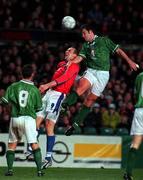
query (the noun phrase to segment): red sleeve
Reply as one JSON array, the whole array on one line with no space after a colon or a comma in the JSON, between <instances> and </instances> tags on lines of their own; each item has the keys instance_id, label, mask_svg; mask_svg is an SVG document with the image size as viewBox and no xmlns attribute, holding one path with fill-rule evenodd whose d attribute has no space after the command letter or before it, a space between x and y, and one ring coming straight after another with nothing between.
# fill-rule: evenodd
<instances>
[{"instance_id":1,"label":"red sleeve","mask_svg":"<svg viewBox=\"0 0 143 180\"><path fill-rule=\"evenodd\" d=\"M72 77L77 75L79 71L79 65L75 63L74 63L70 65L65 72L65 73L58 78L54 80L56 81L58 85L63 83L67 81L72 78Z\"/></svg>"},{"instance_id":2,"label":"red sleeve","mask_svg":"<svg viewBox=\"0 0 143 180\"><path fill-rule=\"evenodd\" d=\"M59 68L65 65L66 65L66 61L62 60L64 61L59 62L57 66L57 68Z\"/></svg>"}]
</instances>

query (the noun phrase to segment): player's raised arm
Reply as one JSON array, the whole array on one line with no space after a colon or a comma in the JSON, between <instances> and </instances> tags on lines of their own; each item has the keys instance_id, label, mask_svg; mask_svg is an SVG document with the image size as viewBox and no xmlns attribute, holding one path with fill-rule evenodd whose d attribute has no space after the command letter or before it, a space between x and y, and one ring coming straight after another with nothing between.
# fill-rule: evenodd
<instances>
[{"instance_id":1,"label":"player's raised arm","mask_svg":"<svg viewBox=\"0 0 143 180\"><path fill-rule=\"evenodd\" d=\"M130 59L126 53L120 48L117 48L116 52L119 56L125 60L126 60L126 61L129 65L131 69L132 70L138 71L137 70L139 67L140 66L131 60L133 59Z\"/></svg>"},{"instance_id":2,"label":"player's raised arm","mask_svg":"<svg viewBox=\"0 0 143 180\"><path fill-rule=\"evenodd\" d=\"M54 81L52 81L48 83L41 85L40 85L39 89L41 93L43 93L50 88L51 88L57 85L57 83L54 79Z\"/></svg>"}]
</instances>

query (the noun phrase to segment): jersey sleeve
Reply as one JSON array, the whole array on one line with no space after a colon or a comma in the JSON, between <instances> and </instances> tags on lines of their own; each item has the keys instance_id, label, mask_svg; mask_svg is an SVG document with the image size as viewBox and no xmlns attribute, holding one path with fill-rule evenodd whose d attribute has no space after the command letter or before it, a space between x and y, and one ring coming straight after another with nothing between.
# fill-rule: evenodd
<instances>
[{"instance_id":1,"label":"jersey sleeve","mask_svg":"<svg viewBox=\"0 0 143 180\"><path fill-rule=\"evenodd\" d=\"M107 37L105 37L105 42L107 46L111 53L115 53L116 49L119 48L119 44L115 44L112 40Z\"/></svg>"},{"instance_id":2,"label":"jersey sleeve","mask_svg":"<svg viewBox=\"0 0 143 180\"><path fill-rule=\"evenodd\" d=\"M79 56L83 57L85 60L86 56L86 45L85 42L82 46L82 47L79 53Z\"/></svg>"},{"instance_id":3,"label":"jersey sleeve","mask_svg":"<svg viewBox=\"0 0 143 180\"><path fill-rule=\"evenodd\" d=\"M5 94L1 99L2 103L6 104L10 103L10 102L12 98L11 97L13 94L12 90L12 86L9 86L6 91Z\"/></svg>"},{"instance_id":4,"label":"jersey sleeve","mask_svg":"<svg viewBox=\"0 0 143 180\"><path fill-rule=\"evenodd\" d=\"M54 80L56 81L58 85L63 83L67 81L73 77L73 76L78 74L79 70L79 65L75 63L72 64L66 69L65 73L58 78Z\"/></svg>"}]
</instances>

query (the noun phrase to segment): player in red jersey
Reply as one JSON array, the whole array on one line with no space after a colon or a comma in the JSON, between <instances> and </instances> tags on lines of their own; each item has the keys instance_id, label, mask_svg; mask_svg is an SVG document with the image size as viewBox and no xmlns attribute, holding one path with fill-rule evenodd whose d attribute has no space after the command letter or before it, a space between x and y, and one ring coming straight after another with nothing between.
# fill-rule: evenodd
<instances>
[{"instance_id":1,"label":"player in red jersey","mask_svg":"<svg viewBox=\"0 0 143 180\"><path fill-rule=\"evenodd\" d=\"M59 115L61 109L61 105L66 96L70 91L70 90L79 71L79 65L75 63L71 62L77 57L77 51L75 48L71 47L72 48L67 49L65 53L65 60L60 62L58 65L58 68L54 74L52 78L52 81L46 84L40 86L39 90L40 88L41 93L46 92L42 100L43 102L43 110L37 113L37 127L39 127L41 122L45 119L46 121L47 144L46 151L46 155L45 159L43 163L43 169L48 167L52 165L52 161L51 158L53 146L55 142L54 128Z\"/></svg>"}]
</instances>

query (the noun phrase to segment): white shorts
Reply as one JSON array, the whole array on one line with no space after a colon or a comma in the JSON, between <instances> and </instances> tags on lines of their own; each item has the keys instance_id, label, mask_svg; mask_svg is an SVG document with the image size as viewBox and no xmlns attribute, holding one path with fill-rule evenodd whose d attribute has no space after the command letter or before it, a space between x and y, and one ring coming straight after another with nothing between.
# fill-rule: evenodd
<instances>
[{"instance_id":1,"label":"white shorts","mask_svg":"<svg viewBox=\"0 0 143 180\"><path fill-rule=\"evenodd\" d=\"M37 137L36 124L36 120L29 116L22 116L15 118L11 118L9 132L9 141L7 142L11 143L19 141L21 141L23 135L25 135L28 143L37 143Z\"/></svg>"},{"instance_id":2,"label":"white shorts","mask_svg":"<svg viewBox=\"0 0 143 180\"><path fill-rule=\"evenodd\" d=\"M49 89L51 90L48 90L42 99L43 107L42 106L42 111L39 111L37 114L37 116L39 116L45 119L47 119L53 121L55 124L57 120L58 119L61 108L61 105L64 100L66 96L66 95L60 92L56 91Z\"/></svg>"},{"instance_id":3,"label":"white shorts","mask_svg":"<svg viewBox=\"0 0 143 180\"><path fill-rule=\"evenodd\" d=\"M82 77L87 79L90 83L92 87L91 88L91 92L97 96L100 96L105 88L109 80L109 71L104 71L96 70L89 68L85 71L85 72L83 76Z\"/></svg>"},{"instance_id":4,"label":"white shorts","mask_svg":"<svg viewBox=\"0 0 143 180\"><path fill-rule=\"evenodd\" d=\"M130 134L133 135L143 135L143 108L136 108L134 112L133 120L132 123L131 130Z\"/></svg>"}]
</instances>

